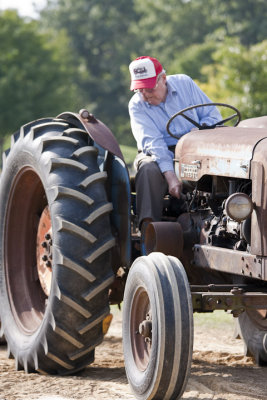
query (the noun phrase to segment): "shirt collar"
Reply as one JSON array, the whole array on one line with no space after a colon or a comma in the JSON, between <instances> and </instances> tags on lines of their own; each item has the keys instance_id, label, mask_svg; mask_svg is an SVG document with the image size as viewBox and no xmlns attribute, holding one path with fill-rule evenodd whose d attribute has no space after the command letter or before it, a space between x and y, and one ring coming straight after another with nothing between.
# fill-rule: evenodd
<instances>
[{"instance_id":1,"label":"shirt collar","mask_svg":"<svg viewBox=\"0 0 267 400\"><path fill-rule=\"evenodd\" d=\"M168 75L167 77L167 82L168 94L171 93L177 93L177 88L175 87L171 81L170 77Z\"/></svg>"}]
</instances>

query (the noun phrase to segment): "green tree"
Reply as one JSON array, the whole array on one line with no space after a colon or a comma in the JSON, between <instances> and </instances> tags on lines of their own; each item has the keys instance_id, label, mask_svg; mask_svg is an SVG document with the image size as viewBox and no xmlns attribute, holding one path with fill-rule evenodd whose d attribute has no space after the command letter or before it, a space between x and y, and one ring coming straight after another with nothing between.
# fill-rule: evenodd
<instances>
[{"instance_id":1,"label":"green tree","mask_svg":"<svg viewBox=\"0 0 267 400\"><path fill-rule=\"evenodd\" d=\"M8 10L0 13L0 136L3 141L3 136L11 133L18 129L21 125L35 119L50 115L55 116L66 108L72 107L76 104L75 95L76 91L72 79L72 74L68 65L69 56L66 50L67 39L62 35L57 38L57 42L53 41L48 35L38 33L38 25L36 21L28 22L18 16L17 12Z\"/></svg>"},{"instance_id":2,"label":"green tree","mask_svg":"<svg viewBox=\"0 0 267 400\"><path fill-rule=\"evenodd\" d=\"M212 63L212 54L220 44L224 42L227 37L236 38L245 46L250 46L267 38L267 0L212 0L171 0L167 2L163 0L135 0L136 7L141 15L139 24L132 27L136 34L141 32L145 40L141 49L144 53L153 55L160 58L170 73L183 72L203 81L204 77L201 72L203 66Z\"/></svg>"},{"instance_id":3,"label":"green tree","mask_svg":"<svg viewBox=\"0 0 267 400\"><path fill-rule=\"evenodd\" d=\"M267 36L267 26L266 22L267 16L267 4L266 0L216 0L217 4L216 9L212 11L215 12L222 23L224 20L224 36L235 38L234 37L239 39L241 44L248 46L255 44L264 40Z\"/></svg>"},{"instance_id":4,"label":"green tree","mask_svg":"<svg viewBox=\"0 0 267 400\"><path fill-rule=\"evenodd\" d=\"M217 69L220 62L224 68L232 68L231 78L234 82L239 72L227 57L232 57L229 47L228 37L242 44L242 52L250 51L250 47L255 45L267 36L267 5L266 0L215 0L145 0L70 0L49 0L47 9L42 15L45 29L52 29L66 32L70 40L70 52L74 55L76 74L73 81L79 86L79 107L86 107L111 128L121 144L134 144L130 130L127 106L130 96L128 63L135 57L141 55L151 55L160 59L169 74L183 72L202 83L217 88L215 97L222 97L222 102L231 98L229 91L233 91L239 100L238 91L230 81L226 84ZM223 58L219 61L213 57L214 53L221 51L225 50ZM250 79L249 73L243 79ZM250 68L256 67L248 62ZM217 79L221 82L219 88ZM255 105L256 98L252 98ZM263 88L257 90L263 92Z\"/></svg>"},{"instance_id":5,"label":"green tree","mask_svg":"<svg viewBox=\"0 0 267 400\"><path fill-rule=\"evenodd\" d=\"M130 29L131 23L137 19L137 13L133 10L133 0L86 0L55 0L49 2L48 7L41 15L45 26L52 26L57 30L65 29L71 41L71 50L76 58L76 66L78 74L76 78L80 89L80 106L85 106L112 129L121 142L127 143L131 139L127 106L130 95L129 88L129 77L128 64L131 59L131 53L136 44ZM125 131L129 132L126 140L124 136Z\"/></svg>"},{"instance_id":6,"label":"green tree","mask_svg":"<svg viewBox=\"0 0 267 400\"><path fill-rule=\"evenodd\" d=\"M201 86L207 92L213 100L227 102L239 108L242 114L243 118L248 118L267 115L267 94L266 90L267 84L267 40L254 45L249 48L242 45L236 40L228 39L225 43L214 55L215 64L205 67L204 72L207 76L208 83Z\"/></svg>"},{"instance_id":7,"label":"green tree","mask_svg":"<svg viewBox=\"0 0 267 400\"><path fill-rule=\"evenodd\" d=\"M136 7L139 11L141 15L139 24L133 28L136 33L141 32L144 38L143 51L149 54L159 55L169 63L180 58L180 53L194 44L202 44L208 34L217 28L219 21L215 12L211 17L210 12L213 7L216 0L207 0L203 1L195 0L170 0L167 2L163 0L149 0L145 1L141 0L135 0Z\"/></svg>"},{"instance_id":8,"label":"green tree","mask_svg":"<svg viewBox=\"0 0 267 400\"><path fill-rule=\"evenodd\" d=\"M207 77L202 71L202 67L206 65L210 65L214 61L212 56L216 49L218 45L213 41L208 41L201 44L194 44L185 49L180 51L178 56L169 63L168 72L170 74L183 73L188 75L194 79L201 81L206 81Z\"/></svg>"}]
</instances>

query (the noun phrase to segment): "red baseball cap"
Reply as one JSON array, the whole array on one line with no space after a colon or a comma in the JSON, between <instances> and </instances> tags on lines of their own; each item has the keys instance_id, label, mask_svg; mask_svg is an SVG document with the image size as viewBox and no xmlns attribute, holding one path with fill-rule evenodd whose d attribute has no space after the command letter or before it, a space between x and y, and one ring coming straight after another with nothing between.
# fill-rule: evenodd
<instances>
[{"instance_id":1,"label":"red baseball cap","mask_svg":"<svg viewBox=\"0 0 267 400\"><path fill-rule=\"evenodd\" d=\"M129 68L131 76L131 83L130 90L141 89L151 89L155 87L157 81L157 77L163 70L163 68L159 61L155 58L146 56L140 56L130 63Z\"/></svg>"}]
</instances>

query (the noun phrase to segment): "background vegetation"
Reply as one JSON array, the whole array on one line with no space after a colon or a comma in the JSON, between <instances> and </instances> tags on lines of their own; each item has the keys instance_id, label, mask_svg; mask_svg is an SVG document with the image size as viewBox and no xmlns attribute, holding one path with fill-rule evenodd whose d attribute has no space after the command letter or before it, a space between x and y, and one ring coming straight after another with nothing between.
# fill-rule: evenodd
<instances>
[{"instance_id":1,"label":"background vegetation","mask_svg":"<svg viewBox=\"0 0 267 400\"><path fill-rule=\"evenodd\" d=\"M135 145L130 129L127 105L130 98L128 63L138 55L149 55L159 58L169 74L186 73L196 80L213 100L229 103L239 108L244 118L267 114L267 0L189 0L73 0L48 0L47 5L36 21L19 17L15 11L8 10L0 13L0 140L16 130L23 124L31 120L47 116L55 116L64 110L77 111L85 106L108 126L122 145Z\"/></svg>"}]
</instances>

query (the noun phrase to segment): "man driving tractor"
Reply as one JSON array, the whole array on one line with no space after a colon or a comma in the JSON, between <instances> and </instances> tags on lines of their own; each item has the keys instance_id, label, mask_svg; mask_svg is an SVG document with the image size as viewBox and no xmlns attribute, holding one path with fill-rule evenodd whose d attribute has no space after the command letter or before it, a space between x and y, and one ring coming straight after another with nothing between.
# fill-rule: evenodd
<instances>
[{"instance_id":1,"label":"man driving tractor","mask_svg":"<svg viewBox=\"0 0 267 400\"><path fill-rule=\"evenodd\" d=\"M180 74L167 76L160 62L156 58L145 56L133 60L129 66L131 77L131 83L130 90L136 91L129 103L129 111L132 131L137 143L138 153L134 163L137 173L135 182L136 188L136 204L140 230L143 233L148 223L152 221L160 221L163 205L163 199L166 193L176 198L180 198L182 186L174 171L173 161L175 146L180 138L195 127L191 122L183 118L177 118L172 123L171 127L176 137L170 136L166 129L167 122L177 111L193 105L211 103L208 97L188 75ZM203 126L209 126L221 120L221 115L215 106L191 109L191 118Z\"/></svg>"}]
</instances>

